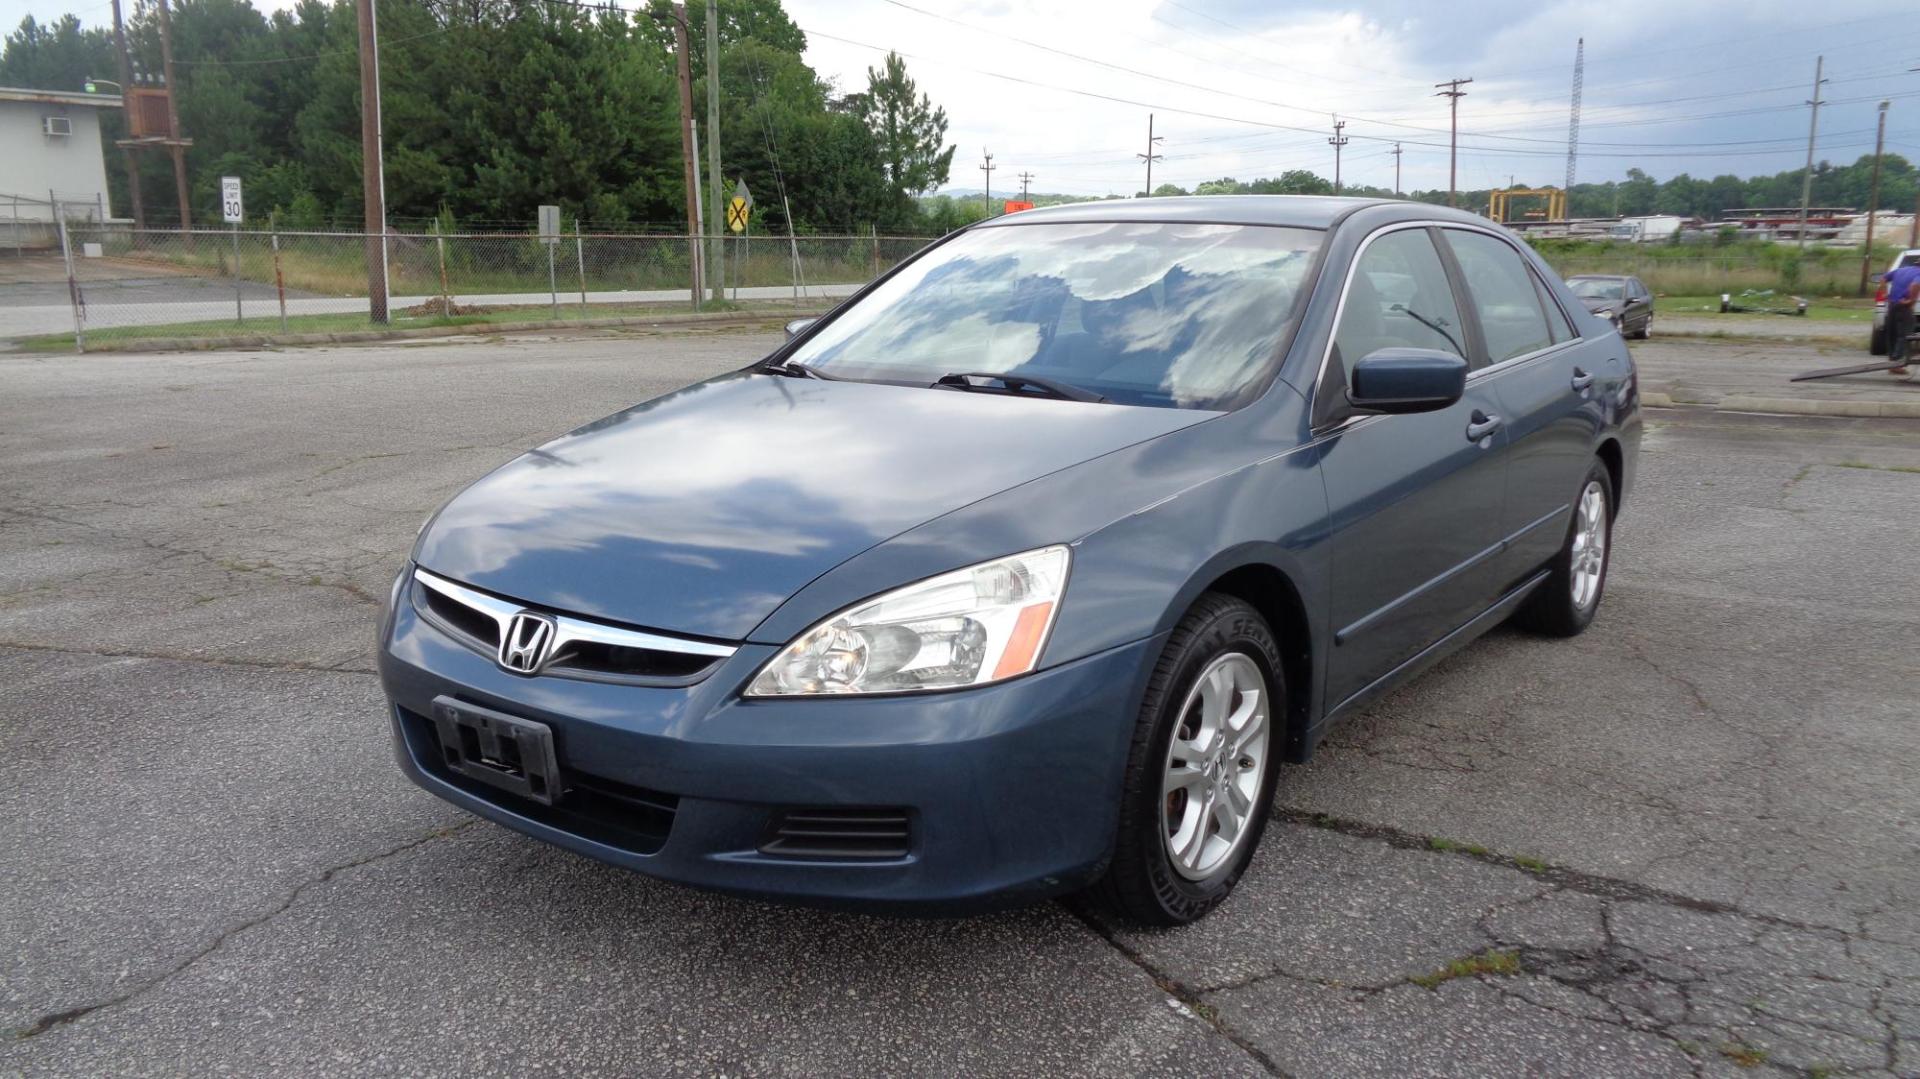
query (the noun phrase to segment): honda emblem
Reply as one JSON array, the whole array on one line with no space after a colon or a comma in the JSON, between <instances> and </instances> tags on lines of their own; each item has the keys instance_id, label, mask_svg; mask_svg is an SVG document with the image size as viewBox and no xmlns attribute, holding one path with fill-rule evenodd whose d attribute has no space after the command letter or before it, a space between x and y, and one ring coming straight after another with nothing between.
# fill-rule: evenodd
<instances>
[{"instance_id":1,"label":"honda emblem","mask_svg":"<svg viewBox=\"0 0 1920 1079\"><path fill-rule=\"evenodd\" d=\"M511 672L522 674L535 674L546 662L554 639L555 623L547 616L527 611L519 611L507 621L500 643L497 660L500 666Z\"/></svg>"}]
</instances>

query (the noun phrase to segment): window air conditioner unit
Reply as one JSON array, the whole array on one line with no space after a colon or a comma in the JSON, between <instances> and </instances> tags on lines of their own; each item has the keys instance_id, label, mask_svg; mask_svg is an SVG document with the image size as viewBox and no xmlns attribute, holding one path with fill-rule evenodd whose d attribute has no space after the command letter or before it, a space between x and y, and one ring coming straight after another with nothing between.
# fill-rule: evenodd
<instances>
[{"instance_id":1,"label":"window air conditioner unit","mask_svg":"<svg viewBox=\"0 0 1920 1079\"><path fill-rule=\"evenodd\" d=\"M72 126L70 117L64 116L43 116L43 133L48 136L72 136Z\"/></svg>"}]
</instances>

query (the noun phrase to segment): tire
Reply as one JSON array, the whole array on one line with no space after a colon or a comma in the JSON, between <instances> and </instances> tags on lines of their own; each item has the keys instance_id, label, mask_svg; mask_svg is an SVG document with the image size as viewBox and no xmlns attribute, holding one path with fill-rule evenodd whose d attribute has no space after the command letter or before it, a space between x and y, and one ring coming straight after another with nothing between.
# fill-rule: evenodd
<instances>
[{"instance_id":1,"label":"tire","mask_svg":"<svg viewBox=\"0 0 1920 1079\"><path fill-rule=\"evenodd\" d=\"M1547 636L1572 638L1590 625L1601 603L1610 562L1614 496L1611 474L1603 462L1594 460L1581 483L1563 546L1548 564L1549 574L1512 618L1519 627ZM1598 555L1587 554L1597 541Z\"/></svg>"},{"instance_id":2,"label":"tire","mask_svg":"<svg viewBox=\"0 0 1920 1079\"><path fill-rule=\"evenodd\" d=\"M1644 340L1650 339L1653 322L1653 317L1650 313L1644 321L1638 330L1634 335L1635 339Z\"/></svg>"},{"instance_id":3,"label":"tire","mask_svg":"<svg viewBox=\"0 0 1920 1079\"><path fill-rule=\"evenodd\" d=\"M1114 854L1105 876L1090 889L1090 898L1129 922L1172 927L1197 921L1226 898L1247 868L1268 819L1285 731L1287 699L1278 645L1268 624L1250 604L1233 597L1211 592L1202 596L1176 626L1151 675L1133 735L1125 773ZM1244 713L1240 732L1260 723L1263 733L1237 746L1231 718ZM1194 747L1210 729L1219 736L1211 756ZM1230 840L1225 834L1225 816L1236 816L1240 824ZM1201 684L1204 675L1216 688L1225 680L1232 688L1209 693Z\"/></svg>"},{"instance_id":4,"label":"tire","mask_svg":"<svg viewBox=\"0 0 1920 1079\"><path fill-rule=\"evenodd\" d=\"M1888 354L1888 344L1886 328L1882 326L1873 328L1870 335L1869 350L1870 355L1883 356Z\"/></svg>"}]
</instances>

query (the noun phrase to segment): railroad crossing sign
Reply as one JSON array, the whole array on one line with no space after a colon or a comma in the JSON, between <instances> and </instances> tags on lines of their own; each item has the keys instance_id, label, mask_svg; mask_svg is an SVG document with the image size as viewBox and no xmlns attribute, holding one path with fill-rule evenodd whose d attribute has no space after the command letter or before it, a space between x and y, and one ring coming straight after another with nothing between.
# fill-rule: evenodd
<instances>
[{"instance_id":1,"label":"railroad crossing sign","mask_svg":"<svg viewBox=\"0 0 1920 1079\"><path fill-rule=\"evenodd\" d=\"M727 223L730 230L736 233L742 232L748 227L750 210L752 206L752 197L745 182L741 179L727 205L726 211Z\"/></svg>"},{"instance_id":2,"label":"railroad crossing sign","mask_svg":"<svg viewBox=\"0 0 1920 1079\"><path fill-rule=\"evenodd\" d=\"M220 181L221 185L221 200L224 222L232 224L238 224L244 221L241 178L233 176L223 176Z\"/></svg>"}]
</instances>

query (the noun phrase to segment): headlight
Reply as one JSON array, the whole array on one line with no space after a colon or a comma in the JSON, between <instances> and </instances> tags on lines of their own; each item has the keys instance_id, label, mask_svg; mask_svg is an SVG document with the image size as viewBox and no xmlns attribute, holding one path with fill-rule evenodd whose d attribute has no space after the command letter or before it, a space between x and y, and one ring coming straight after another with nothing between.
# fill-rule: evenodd
<instances>
[{"instance_id":1,"label":"headlight","mask_svg":"<svg viewBox=\"0 0 1920 1079\"><path fill-rule=\"evenodd\" d=\"M1068 574L1070 555L1067 546L1053 546L950 572L871 599L824 620L784 648L759 672L747 692L749 696L864 694L953 688L994 682L1032 671L1048 638Z\"/></svg>"}]
</instances>

